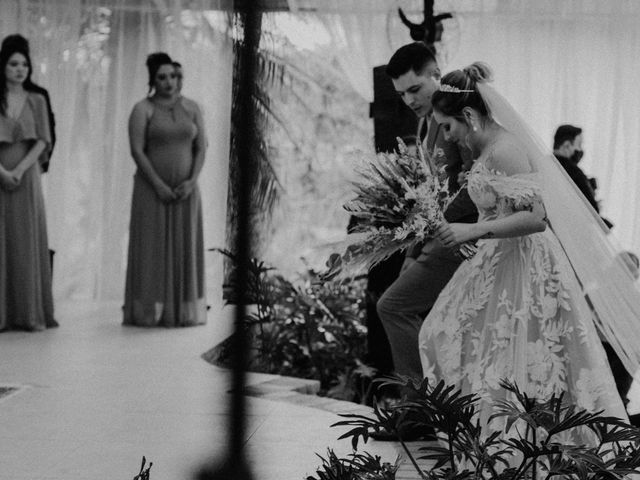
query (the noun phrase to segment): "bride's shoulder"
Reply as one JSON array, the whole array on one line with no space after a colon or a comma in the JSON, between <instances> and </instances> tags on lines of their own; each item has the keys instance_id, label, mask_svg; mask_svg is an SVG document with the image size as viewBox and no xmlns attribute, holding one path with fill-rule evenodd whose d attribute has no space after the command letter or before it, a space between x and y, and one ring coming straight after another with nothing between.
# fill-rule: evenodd
<instances>
[{"instance_id":1,"label":"bride's shoulder","mask_svg":"<svg viewBox=\"0 0 640 480\"><path fill-rule=\"evenodd\" d=\"M507 175L525 174L533 172L525 149L521 142L516 139L512 134L505 134L499 138L494 145L487 159L487 165L490 169Z\"/></svg>"}]
</instances>

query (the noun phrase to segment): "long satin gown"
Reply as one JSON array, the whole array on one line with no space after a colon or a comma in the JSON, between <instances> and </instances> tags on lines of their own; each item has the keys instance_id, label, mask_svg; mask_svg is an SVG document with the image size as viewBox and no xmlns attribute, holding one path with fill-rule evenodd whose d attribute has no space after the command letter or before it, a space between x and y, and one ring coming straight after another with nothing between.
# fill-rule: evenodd
<instances>
[{"instance_id":1,"label":"long satin gown","mask_svg":"<svg viewBox=\"0 0 640 480\"><path fill-rule=\"evenodd\" d=\"M206 323L203 232L201 198L198 186L186 200L164 204L141 172L137 171L135 175L131 211L130 232L123 324L147 327L180 327ZM146 132L145 152L153 167L167 185L173 189L189 177L194 163L193 146L197 136L204 134L198 130L193 113L187 110L181 98L171 107L162 106L149 99L153 106L153 112L148 121Z\"/></svg>"},{"instance_id":2,"label":"long satin gown","mask_svg":"<svg viewBox=\"0 0 640 480\"><path fill-rule=\"evenodd\" d=\"M420 353L424 376L454 384L466 394L474 393L480 396L480 422L485 426L493 412L493 403L497 400L509 398L498 382L503 378L515 381L522 391L544 400L554 393L566 392L565 400L591 411L603 409L606 414L626 419L626 412L617 391L604 350L592 320L592 315L578 281L555 234L548 228L543 232L511 238L479 240L477 255L461 265L443 291L423 323L419 336ZM509 175L489 169L483 161L477 161L468 176L468 193L478 208L481 220L501 218L540 199L541 187L536 173ZM569 441L579 444L595 441L588 431L576 431L571 434ZM505 425L495 418L488 428L494 431L503 429Z\"/></svg>"},{"instance_id":3,"label":"long satin gown","mask_svg":"<svg viewBox=\"0 0 640 480\"><path fill-rule=\"evenodd\" d=\"M43 140L48 146L37 162L25 172L17 189L10 191L0 187L0 330L20 329L29 331L40 330L55 324L45 207L41 183L41 164L48 159L48 148L51 143L45 99L41 94L29 92L19 117L15 118L0 115L0 163L6 170L12 170L25 156L37 140Z\"/></svg>"}]
</instances>

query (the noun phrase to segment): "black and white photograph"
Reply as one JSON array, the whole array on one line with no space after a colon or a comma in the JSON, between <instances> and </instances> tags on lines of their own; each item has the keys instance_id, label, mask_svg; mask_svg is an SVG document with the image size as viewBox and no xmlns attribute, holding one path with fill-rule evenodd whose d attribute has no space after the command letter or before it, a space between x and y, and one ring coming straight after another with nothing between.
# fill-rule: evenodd
<instances>
[{"instance_id":1,"label":"black and white photograph","mask_svg":"<svg viewBox=\"0 0 640 480\"><path fill-rule=\"evenodd\" d=\"M625 479L640 473L640 1L627 0L0 0L0 480L453 480Z\"/></svg>"}]
</instances>

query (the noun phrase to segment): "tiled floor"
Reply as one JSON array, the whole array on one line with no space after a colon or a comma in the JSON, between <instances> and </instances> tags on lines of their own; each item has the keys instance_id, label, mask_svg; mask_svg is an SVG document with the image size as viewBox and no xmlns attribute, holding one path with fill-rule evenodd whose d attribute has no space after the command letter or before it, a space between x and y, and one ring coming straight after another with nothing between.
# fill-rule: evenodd
<instances>
[{"instance_id":1,"label":"tiled floor","mask_svg":"<svg viewBox=\"0 0 640 480\"><path fill-rule=\"evenodd\" d=\"M221 456L227 443L229 373L205 362L199 356L231 332L231 312L213 307L206 326L183 329L141 329L121 326L119 305L70 304L58 305L57 312L60 328L37 333L7 332L0 334L0 385L21 385L20 392L0 398L0 480L41 480L131 479L138 472L142 455L152 462L151 480L187 480L203 462ZM296 480L312 474L320 462L316 455L331 447L342 456L350 452L350 442L336 440L341 432L328 426L339 419L335 413L248 396L247 454L257 480ZM367 445L367 450L391 461L396 457L395 445L375 442ZM265 375L250 375L250 382L257 383L273 378Z\"/></svg>"}]
</instances>

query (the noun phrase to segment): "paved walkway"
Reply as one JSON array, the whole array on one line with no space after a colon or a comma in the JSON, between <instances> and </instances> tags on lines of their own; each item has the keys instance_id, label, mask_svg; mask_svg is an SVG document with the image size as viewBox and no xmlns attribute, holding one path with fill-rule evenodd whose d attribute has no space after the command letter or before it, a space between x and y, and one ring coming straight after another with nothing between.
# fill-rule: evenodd
<instances>
[{"instance_id":1,"label":"paved walkway","mask_svg":"<svg viewBox=\"0 0 640 480\"><path fill-rule=\"evenodd\" d=\"M199 356L229 335L232 329L231 312L220 307L211 308L208 325L183 329L143 329L121 326L119 304L68 304L56 307L60 328L37 333L7 332L0 334L0 386L19 387L14 393L0 398L0 480L126 480L138 473L142 455L152 462L151 480L189 480L197 466L222 454L227 442L229 372L208 364ZM328 426L340 418L332 411L279 400L275 396L247 397L249 408L246 446L256 480L300 480L313 473L320 462L315 453L324 454L330 446L340 455L350 454L350 442L336 440L342 431ZM369 442L365 449L392 462L399 451L396 444ZM274 380L274 376L252 374L248 383L255 385ZM400 478L411 478L403 472Z\"/></svg>"}]
</instances>

